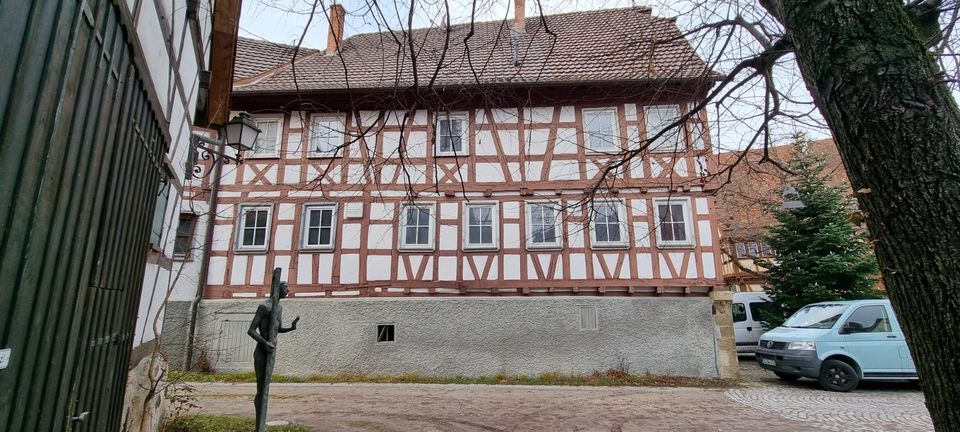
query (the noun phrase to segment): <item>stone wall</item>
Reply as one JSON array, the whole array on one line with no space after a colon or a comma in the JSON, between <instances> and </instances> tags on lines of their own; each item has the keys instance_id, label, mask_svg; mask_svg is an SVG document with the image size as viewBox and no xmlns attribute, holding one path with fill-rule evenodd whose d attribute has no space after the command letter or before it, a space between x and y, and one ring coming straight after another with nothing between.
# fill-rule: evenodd
<instances>
[{"instance_id":1,"label":"stone wall","mask_svg":"<svg viewBox=\"0 0 960 432\"><path fill-rule=\"evenodd\" d=\"M187 346L189 339L190 307L191 301L169 301L165 308L164 321L162 335L161 339L162 349L167 356L168 361L172 368L182 370L189 369L186 364L186 358Z\"/></svg>"},{"instance_id":2,"label":"stone wall","mask_svg":"<svg viewBox=\"0 0 960 432\"><path fill-rule=\"evenodd\" d=\"M467 376L553 372L584 374L624 366L636 374L649 373L707 377L719 377L716 349L715 325L710 298L600 297L494 297L486 298L436 298L311 300L287 299L282 301L285 326L299 314L299 330L280 336L275 373L300 375L348 373L363 374L400 374L413 372L426 375ZM199 313L197 354L204 350L215 370L251 370L253 341L245 334L258 302L253 300L204 300ZM394 325L395 341L378 342L378 325ZM174 336L165 334L164 339L169 346L183 346ZM595 307L596 328L592 330L592 312L581 307ZM171 364L183 364L173 356ZM176 327L169 322L164 329Z\"/></svg>"}]
</instances>

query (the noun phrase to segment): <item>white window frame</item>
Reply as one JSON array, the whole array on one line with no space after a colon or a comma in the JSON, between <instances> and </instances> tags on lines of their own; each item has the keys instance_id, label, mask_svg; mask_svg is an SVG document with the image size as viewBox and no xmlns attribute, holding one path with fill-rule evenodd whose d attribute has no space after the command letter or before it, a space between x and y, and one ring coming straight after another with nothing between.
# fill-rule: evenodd
<instances>
[{"instance_id":1,"label":"white window frame","mask_svg":"<svg viewBox=\"0 0 960 432\"><path fill-rule=\"evenodd\" d=\"M324 202L320 203L305 203L302 208L301 219L300 250L319 251L331 251L335 248L337 237L339 209L337 203ZM330 245L319 244L313 245L308 244L309 235L309 218L311 210L322 210L329 209L332 211L331 220L331 226Z\"/></svg>"},{"instance_id":2,"label":"white window frame","mask_svg":"<svg viewBox=\"0 0 960 432\"><path fill-rule=\"evenodd\" d=\"M400 251L433 251L435 246L436 226L437 215L436 214L436 207L435 203L418 203L406 203L401 206L398 235L398 242ZM428 226L428 240L427 244L406 244L407 212L408 208L426 208L430 210Z\"/></svg>"},{"instance_id":3,"label":"white window frame","mask_svg":"<svg viewBox=\"0 0 960 432\"><path fill-rule=\"evenodd\" d=\"M620 137L620 123L617 109L614 107L605 107L603 108L589 108L581 110L582 122L582 128L584 140L584 147L588 153L603 154L609 154L621 152L622 148ZM612 130L609 136L613 143L613 146L609 148L594 148L592 144L590 131L588 131L588 115L601 113L609 113L612 118Z\"/></svg>"},{"instance_id":4,"label":"white window frame","mask_svg":"<svg viewBox=\"0 0 960 432\"><path fill-rule=\"evenodd\" d=\"M252 119L257 125L258 129L261 129L261 135L265 132L264 128L260 127L261 123L277 123L277 133L275 146L272 152L262 152L256 151L256 142L254 145L254 150L246 152L246 159L269 158L278 158L279 156L282 142L283 128L283 116L260 115ZM262 136L258 136L258 141L262 139Z\"/></svg>"},{"instance_id":5,"label":"white window frame","mask_svg":"<svg viewBox=\"0 0 960 432\"><path fill-rule=\"evenodd\" d=\"M468 133L470 126L469 117L467 113L459 112L437 112L434 124L434 156L469 156L469 151ZM440 120L458 120L462 121L462 126L460 135L462 148L461 151L455 151L451 145L451 151L442 151L440 145L441 145Z\"/></svg>"},{"instance_id":6,"label":"white window frame","mask_svg":"<svg viewBox=\"0 0 960 432\"><path fill-rule=\"evenodd\" d=\"M630 244L630 236L626 216L626 207L622 201L617 199L606 199L602 200L594 200L591 204L587 211L589 212L590 228L591 247L595 249L607 249L628 248ZM598 241L596 237L596 213L594 209L597 204L612 204L616 207L618 219L618 224L620 227L620 241Z\"/></svg>"},{"instance_id":7,"label":"white window frame","mask_svg":"<svg viewBox=\"0 0 960 432\"><path fill-rule=\"evenodd\" d=\"M685 132L686 128L682 124L670 130L673 134L668 133L662 136L656 141L649 142L647 149L653 153L676 153L685 151ZM644 107L644 117L645 133L648 140L654 137L659 130L651 130L651 122L650 115L654 112L661 112L668 109L676 112L676 117L666 124L673 123L682 116L681 106L677 105L666 105L653 105ZM660 126L667 126L665 124Z\"/></svg>"},{"instance_id":8,"label":"white window frame","mask_svg":"<svg viewBox=\"0 0 960 432\"><path fill-rule=\"evenodd\" d=\"M308 120L309 130L309 146L308 157L315 158L325 158L338 157L344 153L345 119L343 114L333 113L315 113L310 115ZM320 136L319 131L330 132L330 138L334 139L335 147L331 150L323 151L317 150L317 140ZM331 123L335 123L334 127L329 127Z\"/></svg>"},{"instance_id":9,"label":"white window frame","mask_svg":"<svg viewBox=\"0 0 960 432\"><path fill-rule=\"evenodd\" d=\"M463 238L463 250L499 250L500 238L499 202L493 201L474 201L463 203L463 220L462 224ZM482 208L488 206L491 210L492 244L476 243L471 243L469 233L470 224L469 221L469 212L471 208Z\"/></svg>"},{"instance_id":10,"label":"white window frame","mask_svg":"<svg viewBox=\"0 0 960 432\"><path fill-rule=\"evenodd\" d=\"M658 247L665 248L689 248L695 246L694 232L693 225L695 223L691 209L691 201L689 197L672 197L670 198L657 198L653 199L654 223L654 230ZM684 218L684 228L686 240L682 241L670 240L666 240L662 239L661 226L660 222L661 218L660 211L660 205L664 204L668 205L677 204L681 204Z\"/></svg>"},{"instance_id":11,"label":"white window frame","mask_svg":"<svg viewBox=\"0 0 960 432\"><path fill-rule=\"evenodd\" d=\"M549 201L531 201L526 203L526 230L527 236L525 244L528 250L557 250L563 248L563 235L562 226L563 212L560 208L560 204ZM533 241L533 211L535 207L542 207L551 208L554 212L554 222L556 233L556 237L554 242L540 242L538 243Z\"/></svg>"},{"instance_id":12,"label":"white window frame","mask_svg":"<svg viewBox=\"0 0 960 432\"><path fill-rule=\"evenodd\" d=\"M268 252L272 236L272 228L273 205L260 203L239 204L236 222L236 229L235 252ZM244 218L248 212L254 210L267 210L267 223L265 230L264 245L243 245Z\"/></svg>"}]
</instances>

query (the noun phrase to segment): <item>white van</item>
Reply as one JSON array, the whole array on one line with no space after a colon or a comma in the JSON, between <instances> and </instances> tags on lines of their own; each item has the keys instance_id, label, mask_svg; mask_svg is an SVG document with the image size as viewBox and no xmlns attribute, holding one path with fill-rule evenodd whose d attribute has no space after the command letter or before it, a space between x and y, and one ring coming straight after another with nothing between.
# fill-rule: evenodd
<instances>
[{"instance_id":1,"label":"white van","mask_svg":"<svg viewBox=\"0 0 960 432\"><path fill-rule=\"evenodd\" d=\"M751 353L755 352L760 337L766 330L761 322L760 311L769 300L768 296L763 292L738 292L733 295L732 315L733 313L733 325L735 333L736 349L738 353Z\"/></svg>"}]
</instances>

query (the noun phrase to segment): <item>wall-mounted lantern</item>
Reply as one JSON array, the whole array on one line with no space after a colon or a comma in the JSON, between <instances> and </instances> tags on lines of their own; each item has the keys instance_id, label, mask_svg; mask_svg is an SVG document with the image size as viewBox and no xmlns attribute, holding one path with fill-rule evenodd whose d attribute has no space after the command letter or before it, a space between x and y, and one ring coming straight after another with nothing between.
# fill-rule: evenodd
<instances>
[{"instance_id":1,"label":"wall-mounted lantern","mask_svg":"<svg viewBox=\"0 0 960 432\"><path fill-rule=\"evenodd\" d=\"M196 134L191 135L195 148L200 152L201 159L213 161L210 165L235 163L239 165L243 163L242 152L253 150L256 141L261 131L247 112L241 112L225 124L223 138L219 140ZM205 174L199 165L194 165L193 172L195 178L202 178ZM236 151L235 157L225 154L225 146L232 148Z\"/></svg>"}]
</instances>

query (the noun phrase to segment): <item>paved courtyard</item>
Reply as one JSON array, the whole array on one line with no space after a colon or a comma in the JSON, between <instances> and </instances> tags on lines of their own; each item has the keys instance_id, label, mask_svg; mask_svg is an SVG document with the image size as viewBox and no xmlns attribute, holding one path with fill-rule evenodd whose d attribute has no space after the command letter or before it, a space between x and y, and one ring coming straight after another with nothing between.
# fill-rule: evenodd
<instances>
[{"instance_id":1,"label":"paved courtyard","mask_svg":"<svg viewBox=\"0 0 960 432\"><path fill-rule=\"evenodd\" d=\"M273 384L269 419L294 421L321 431L666 431L932 431L917 385L900 383L873 384L849 394L832 393L819 390L813 380L787 384L779 381L744 358L742 369L750 384L736 389L588 387L448 385L318 384ZM197 384L201 412L253 417L253 384Z\"/></svg>"},{"instance_id":2,"label":"paved courtyard","mask_svg":"<svg viewBox=\"0 0 960 432\"><path fill-rule=\"evenodd\" d=\"M919 384L908 382L862 383L856 391L849 393L839 393L823 391L814 380L802 380L792 383L781 381L752 362L752 357L741 357L741 373L750 383L748 387L726 390L726 396L742 405L787 419L809 423L821 430L836 431L928 431L933 429Z\"/></svg>"}]
</instances>

